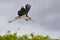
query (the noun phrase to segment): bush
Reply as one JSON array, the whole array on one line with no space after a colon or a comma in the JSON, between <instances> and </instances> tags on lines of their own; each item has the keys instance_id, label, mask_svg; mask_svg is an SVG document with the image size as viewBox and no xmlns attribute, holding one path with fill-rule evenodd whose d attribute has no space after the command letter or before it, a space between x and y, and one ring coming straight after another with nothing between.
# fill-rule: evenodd
<instances>
[{"instance_id":1,"label":"bush","mask_svg":"<svg viewBox=\"0 0 60 40\"><path fill-rule=\"evenodd\" d=\"M35 35L32 33L29 35L26 34L21 36L17 36L17 33L10 34L10 30L9 32L8 30L6 34L2 36L0 34L0 40L60 40L58 39L53 39L48 36L36 35Z\"/></svg>"}]
</instances>

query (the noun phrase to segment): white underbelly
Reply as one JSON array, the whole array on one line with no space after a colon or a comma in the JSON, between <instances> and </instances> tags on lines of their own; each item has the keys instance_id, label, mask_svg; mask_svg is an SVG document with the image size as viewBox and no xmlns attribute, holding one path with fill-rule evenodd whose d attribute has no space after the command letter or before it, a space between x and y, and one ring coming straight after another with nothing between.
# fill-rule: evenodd
<instances>
[{"instance_id":1,"label":"white underbelly","mask_svg":"<svg viewBox=\"0 0 60 40\"><path fill-rule=\"evenodd\" d=\"M27 15L24 15L19 18L24 19L28 19L30 18L25 16Z\"/></svg>"},{"instance_id":2,"label":"white underbelly","mask_svg":"<svg viewBox=\"0 0 60 40\"><path fill-rule=\"evenodd\" d=\"M26 20L31 21L33 20L29 17L25 17L27 16L25 15L24 15L19 18Z\"/></svg>"}]
</instances>

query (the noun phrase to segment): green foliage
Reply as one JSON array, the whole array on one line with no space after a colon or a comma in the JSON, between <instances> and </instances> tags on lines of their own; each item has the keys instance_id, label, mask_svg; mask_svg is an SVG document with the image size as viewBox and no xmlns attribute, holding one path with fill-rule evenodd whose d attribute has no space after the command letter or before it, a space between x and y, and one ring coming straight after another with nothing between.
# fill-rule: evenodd
<instances>
[{"instance_id":1,"label":"green foliage","mask_svg":"<svg viewBox=\"0 0 60 40\"><path fill-rule=\"evenodd\" d=\"M17 36L17 33L10 34L10 31L8 30L5 35L1 36L0 34L0 40L60 40L58 39L53 39L48 36L36 35L35 35L32 33L29 35L26 34L21 36Z\"/></svg>"}]
</instances>

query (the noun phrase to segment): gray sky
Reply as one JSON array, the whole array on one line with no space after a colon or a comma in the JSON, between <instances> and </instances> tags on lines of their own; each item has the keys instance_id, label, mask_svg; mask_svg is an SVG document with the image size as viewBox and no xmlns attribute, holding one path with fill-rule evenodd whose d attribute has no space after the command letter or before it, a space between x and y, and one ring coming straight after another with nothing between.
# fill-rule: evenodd
<instances>
[{"instance_id":1,"label":"gray sky","mask_svg":"<svg viewBox=\"0 0 60 40\"><path fill-rule=\"evenodd\" d=\"M10 29L12 32L12 33L15 32L16 30L18 34L22 34L27 33L28 34L32 32L35 34L49 35L52 37L60 37L59 34L60 36L60 31L59 33L60 29L60 0L0 0L0 34L5 34L6 30ZM32 5L32 7L30 11L29 10L29 15L34 21L34 22L22 20L22 19L17 20L11 23L8 23L8 21L13 20L11 19L15 19L13 18L17 16L17 12L23 5L24 7L26 3L28 3ZM20 29L18 32L17 30L17 28L21 28ZM52 34L52 32L53 32L53 33Z\"/></svg>"}]
</instances>

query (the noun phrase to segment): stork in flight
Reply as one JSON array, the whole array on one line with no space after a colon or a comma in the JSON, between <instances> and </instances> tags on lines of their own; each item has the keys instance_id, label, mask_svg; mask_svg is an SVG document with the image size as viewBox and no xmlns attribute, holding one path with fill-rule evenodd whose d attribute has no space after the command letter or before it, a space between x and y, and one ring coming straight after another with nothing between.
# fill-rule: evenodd
<instances>
[{"instance_id":1,"label":"stork in flight","mask_svg":"<svg viewBox=\"0 0 60 40\"><path fill-rule=\"evenodd\" d=\"M23 7L18 11L18 15L19 16L15 17L15 19L8 22L9 23L14 21L18 19L23 19L27 21L32 21L32 20L28 15L29 9L30 11L31 5L30 4L26 4L24 9L24 7Z\"/></svg>"}]
</instances>

